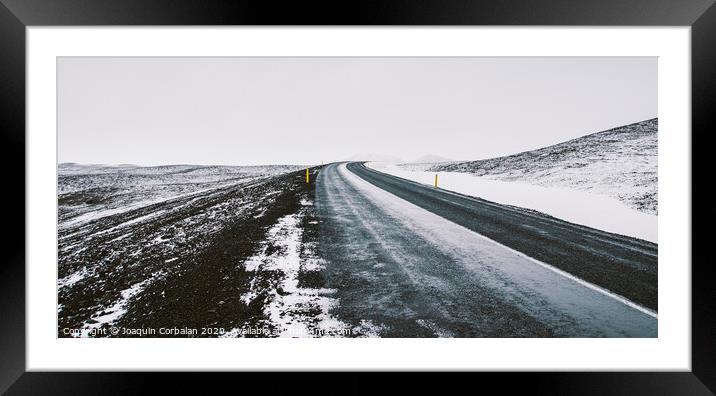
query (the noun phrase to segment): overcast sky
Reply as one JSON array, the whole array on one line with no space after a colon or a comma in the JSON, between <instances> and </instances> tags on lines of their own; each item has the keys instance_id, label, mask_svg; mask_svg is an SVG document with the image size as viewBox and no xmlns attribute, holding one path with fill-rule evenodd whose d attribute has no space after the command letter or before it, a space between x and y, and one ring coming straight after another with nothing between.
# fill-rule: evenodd
<instances>
[{"instance_id":1,"label":"overcast sky","mask_svg":"<svg viewBox=\"0 0 716 396\"><path fill-rule=\"evenodd\" d=\"M359 154L372 153L392 155L408 161L427 154L457 159L482 159L538 148L594 132L657 117L657 58L632 57L454 58L62 58L58 59L58 154L60 162L154 165L159 164L313 164L345 159Z\"/></svg>"}]
</instances>

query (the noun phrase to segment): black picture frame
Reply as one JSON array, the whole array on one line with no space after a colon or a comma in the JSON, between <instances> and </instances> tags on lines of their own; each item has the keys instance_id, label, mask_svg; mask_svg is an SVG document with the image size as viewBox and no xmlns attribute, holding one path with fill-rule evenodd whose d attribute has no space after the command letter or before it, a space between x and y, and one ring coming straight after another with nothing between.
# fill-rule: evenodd
<instances>
[{"instance_id":1,"label":"black picture frame","mask_svg":"<svg viewBox=\"0 0 716 396\"><path fill-rule=\"evenodd\" d=\"M710 131L710 115L716 99L716 7L713 0L506 0L498 1L452 0L334 1L292 2L279 5L271 2L186 0L0 0L0 122L4 144L6 201L4 250L8 253L0 266L0 390L15 394L123 394L146 393L152 383L161 384L162 393L193 390L216 391L227 381L236 383L236 374L215 375L208 380L192 373L72 373L26 372L25 307L25 217L27 212L24 168L25 148L26 26L124 25L494 25L691 26L692 118L691 140L696 135L706 136ZM527 390L531 393L566 394L712 394L716 388L716 304L710 260L692 261L692 368L691 372L507 373L473 373L467 381L485 389L497 385L501 391ZM272 384L271 391L297 386L316 392L310 384L316 380L306 374L288 373L283 380L277 380L274 373L253 374L251 381ZM380 385L383 391L406 391L407 382L422 389L444 392L457 383L413 377L407 381L397 377L394 385ZM364 378L364 374L337 373L330 379L340 384L341 392L369 391L378 385ZM691 244L693 250L694 242L706 237L694 233ZM700 168L692 164L695 173Z\"/></svg>"}]
</instances>

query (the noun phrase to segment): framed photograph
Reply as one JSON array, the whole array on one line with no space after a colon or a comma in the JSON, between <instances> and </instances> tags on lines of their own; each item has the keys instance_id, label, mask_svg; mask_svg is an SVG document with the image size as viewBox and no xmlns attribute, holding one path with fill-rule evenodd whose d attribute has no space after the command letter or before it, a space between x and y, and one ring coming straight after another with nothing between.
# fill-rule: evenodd
<instances>
[{"instance_id":1,"label":"framed photograph","mask_svg":"<svg viewBox=\"0 0 716 396\"><path fill-rule=\"evenodd\" d=\"M231 2L210 7L192 2L153 3L2 0L0 11L3 88L3 133L7 141L11 229L6 244L13 251L2 272L3 331L0 388L14 394L137 393L156 380L169 392L185 390L198 380L187 372L338 371L352 393L371 389L356 371L470 371L481 381L510 390L587 394L710 394L716 389L712 278L707 261L692 258L692 132L708 127L716 66L713 54L716 11L711 1L632 3L609 2L452 2L351 4L343 11L319 4L275 8ZM283 381L289 390L299 379Z\"/></svg>"}]
</instances>

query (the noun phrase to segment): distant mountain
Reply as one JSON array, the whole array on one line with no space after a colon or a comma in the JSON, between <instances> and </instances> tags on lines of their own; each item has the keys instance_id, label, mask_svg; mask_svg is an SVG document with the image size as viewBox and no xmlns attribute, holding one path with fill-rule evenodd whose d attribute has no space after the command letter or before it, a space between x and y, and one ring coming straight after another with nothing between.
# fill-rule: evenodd
<instances>
[{"instance_id":1,"label":"distant mountain","mask_svg":"<svg viewBox=\"0 0 716 396\"><path fill-rule=\"evenodd\" d=\"M437 163L450 162L454 162L454 160L444 157L436 155L428 154L426 155L425 155L415 159L415 160L411 161L411 163Z\"/></svg>"},{"instance_id":2,"label":"distant mountain","mask_svg":"<svg viewBox=\"0 0 716 396\"><path fill-rule=\"evenodd\" d=\"M431 171L465 172L490 178L508 181L519 181L543 186L571 188L611 196L640 211L653 214L658 214L657 170L658 118L652 119L591 134L551 146L507 156L483 160L434 165L428 168Z\"/></svg>"},{"instance_id":3,"label":"distant mountain","mask_svg":"<svg viewBox=\"0 0 716 396\"><path fill-rule=\"evenodd\" d=\"M396 164L404 162L403 160L397 157L385 154L373 153L364 153L360 154L357 154L345 160L352 161L368 161L375 162L394 163Z\"/></svg>"}]
</instances>

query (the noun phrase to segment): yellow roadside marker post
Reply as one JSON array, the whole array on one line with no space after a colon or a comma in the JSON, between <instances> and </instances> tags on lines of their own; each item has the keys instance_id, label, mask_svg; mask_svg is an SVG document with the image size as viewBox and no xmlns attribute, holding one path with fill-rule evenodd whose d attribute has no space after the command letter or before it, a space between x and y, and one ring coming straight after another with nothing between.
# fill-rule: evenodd
<instances>
[{"instance_id":1,"label":"yellow roadside marker post","mask_svg":"<svg viewBox=\"0 0 716 396\"><path fill-rule=\"evenodd\" d=\"M435 174L435 182L434 184L435 188L438 188L438 174Z\"/></svg>"},{"instance_id":2,"label":"yellow roadside marker post","mask_svg":"<svg viewBox=\"0 0 716 396\"><path fill-rule=\"evenodd\" d=\"M310 169L306 168L306 182L308 185L309 181L309 170Z\"/></svg>"}]
</instances>

